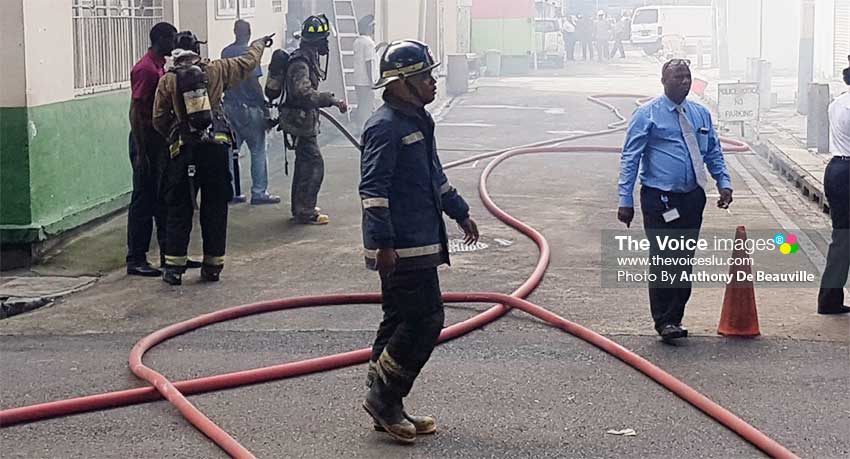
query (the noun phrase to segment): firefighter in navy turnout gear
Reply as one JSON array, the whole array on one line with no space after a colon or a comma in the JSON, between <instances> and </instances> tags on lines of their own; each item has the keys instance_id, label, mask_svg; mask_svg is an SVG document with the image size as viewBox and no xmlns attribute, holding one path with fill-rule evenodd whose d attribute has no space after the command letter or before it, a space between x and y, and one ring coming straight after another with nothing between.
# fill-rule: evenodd
<instances>
[{"instance_id":1,"label":"firefighter in navy turnout gear","mask_svg":"<svg viewBox=\"0 0 850 459\"><path fill-rule=\"evenodd\" d=\"M221 103L223 92L251 76L259 63L265 48L272 45L271 36L262 37L252 43L247 54L240 57L210 61L199 56L201 42L190 32L181 32L177 37L177 49L173 52L174 67L160 79L155 96L153 122L155 128L169 143L169 158L165 166L163 190L167 216L164 281L172 285L179 285L187 262L187 254L197 193L201 192L200 219L203 241L203 262L200 275L204 281L217 281L223 267L225 251L228 202L232 196L228 166L232 136L225 120Z\"/></svg>"},{"instance_id":2,"label":"firefighter in navy turnout gear","mask_svg":"<svg viewBox=\"0 0 850 459\"><path fill-rule=\"evenodd\" d=\"M330 93L318 91L319 83L326 79L329 48L330 23L324 15L308 17L303 23L299 48L289 56L284 75L271 70L266 83L266 95L284 93L279 111L280 129L284 132L288 148L295 149L295 166L292 180L291 211L296 223L321 225L329 223L328 216L320 213L316 206L318 194L324 177L324 163L317 139L319 132L319 108L335 106L344 114L348 108L346 102ZM279 56L286 54L280 51Z\"/></svg>"},{"instance_id":3,"label":"firefighter in navy turnout gear","mask_svg":"<svg viewBox=\"0 0 850 459\"><path fill-rule=\"evenodd\" d=\"M367 379L369 390L363 405L375 422L377 430L385 431L401 442L414 442L416 435L436 432L436 422L432 417L410 415L405 411L402 400L408 395L416 378L433 351L444 322L444 313L437 270L437 266L449 263L448 242L443 213L456 221L464 233L466 243L478 242L479 234L476 224L469 216L469 206L448 181L439 159L434 135L435 123L424 107L435 100L436 82L431 72L438 66L426 45L410 40L390 43L380 62L381 76L375 88L386 87L383 104L366 123L362 140L361 181L359 189L363 210L362 226L367 267L380 272L384 316L374 342Z\"/></svg>"}]
</instances>

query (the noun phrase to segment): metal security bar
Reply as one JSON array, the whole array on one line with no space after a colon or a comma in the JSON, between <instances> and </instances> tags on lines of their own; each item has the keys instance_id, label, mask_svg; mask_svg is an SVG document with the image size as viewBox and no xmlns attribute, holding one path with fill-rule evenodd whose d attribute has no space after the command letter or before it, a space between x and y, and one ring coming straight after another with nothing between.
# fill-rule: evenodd
<instances>
[{"instance_id":1,"label":"metal security bar","mask_svg":"<svg viewBox=\"0 0 850 459\"><path fill-rule=\"evenodd\" d=\"M75 94L82 95L129 87L130 71L135 62L143 56L149 45L149 32L152 27L163 19L163 0L72 0L73 35L74 45L74 80Z\"/></svg>"}]
</instances>

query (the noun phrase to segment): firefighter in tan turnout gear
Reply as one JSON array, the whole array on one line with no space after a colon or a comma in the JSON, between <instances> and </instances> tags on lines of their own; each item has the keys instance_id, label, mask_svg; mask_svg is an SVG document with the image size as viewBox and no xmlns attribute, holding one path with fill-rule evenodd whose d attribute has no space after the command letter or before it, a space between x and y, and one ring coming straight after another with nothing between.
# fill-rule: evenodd
<instances>
[{"instance_id":1,"label":"firefighter in tan turnout gear","mask_svg":"<svg viewBox=\"0 0 850 459\"><path fill-rule=\"evenodd\" d=\"M204 254L200 277L206 281L218 281L224 264L228 203L232 196L228 166L232 137L224 116L221 103L223 92L251 76L260 62L264 49L272 44L271 36L266 36L252 42L248 53L239 57L210 61L200 57L200 43L192 32L180 32L174 55L174 67L160 79L156 92L153 114L153 126L169 142L169 154L163 178L163 190L167 216L164 281L172 285L180 285L187 261L187 254L197 193L201 193L200 218Z\"/></svg>"},{"instance_id":2,"label":"firefighter in tan turnout gear","mask_svg":"<svg viewBox=\"0 0 850 459\"><path fill-rule=\"evenodd\" d=\"M280 112L280 128L285 134L287 147L295 150L295 168L292 180L291 211L296 223L320 225L329 224L329 216L320 213L316 206L318 196L324 176L324 163L317 139L319 132L319 108L335 106L344 114L348 109L346 102L330 93L318 91L319 83L327 78L330 25L326 15L308 17L303 23L299 48L290 56L281 50L276 52L270 65L265 91L271 101L281 97Z\"/></svg>"}]
</instances>

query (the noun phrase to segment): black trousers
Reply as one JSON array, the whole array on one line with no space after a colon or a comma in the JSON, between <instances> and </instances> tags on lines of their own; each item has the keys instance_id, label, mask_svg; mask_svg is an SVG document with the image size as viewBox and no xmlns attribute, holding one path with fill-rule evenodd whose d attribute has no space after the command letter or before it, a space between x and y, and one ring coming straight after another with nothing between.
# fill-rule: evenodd
<instances>
[{"instance_id":1,"label":"black trousers","mask_svg":"<svg viewBox=\"0 0 850 459\"><path fill-rule=\"evenodd\" d=\"M591 61L594 57L594 45L591 39L580 40L580 44L582 52L582 60L586 60L590 59Z\"/></svg>"},{"instance_id":2,"label":"black trousers","mask_svg":"<svg viewBox=\"0 0 850 459\"><path fill-rule=\"evenodd\" d=\"M310 219L315 215L318 196L324 176L324 162L316 136L309 137L297 137L295 147L295 162L291 194L291 210L294 217L302 219Z\"/></svg>"},{"instance_id":3,"label":"black trousers","mask_svg":"<svg viewBox=\"0 0 850 459\"><path fill-rule=\"evenodd\" d=\"M615 39L613 48L611 52L611 58L616 57L616 56L619 52L622 58L625 58L625 54L624 47L622 39Z\"/></svg>"},{"instance_id":4,"label":"black trousers","mask_svg":"<svg viewBox=\"0 0 850 459\"><path fill-rule=\"evenodd\" d=\"M577 41L576 34L574 33L564 33L563 37L565 45L566 60L575 60L575 49Z\"/></svg>"},{"instance_id":5,"label":"black trousers","mask_svg":"<svg viewBox=\"0 0 850 459\"><path fill-rule=\"evenodd\" d=\"M167 147L164 140L159 134L151 130L142 134L147 152L148 161L145 167L137 167L137 156L142 153L137 151L132 132L129 137L129 156L133 172L132 181L133 188L128 212L127 235L127 251L126 262L128 266L137 266L147 263L147 253L150 248L154 223L156 227L157 239L161 251L165 249L166 230L164 206L160 189L162 176L163 162L167 154Z\"/></svg>"},{"instance_id":6,"label":"black trousers","mask_svg":"<svg viewBox=\"0 0 850 459\"><path fill-rule=\"evenodd\" d=\"M226 145L203 143L191 146L183 146L179 154L167 162L164 178L164 192L167 216L166 243L165 258L167 266L181 270L185 268L194 212L193 201L193 192L200 192L200 222L203 240L204 264L209 267L222 267L225 253L228 206L233 194L228 166L230 147ZM188 173L190 164L195 166L195 176L191 181Z\"/></svg>"},{"instance_id":7,"label":"black trousers","mask_svg":"<svg viewBox=\"0 0 850 459\"><path fill-rule=\"evenodd\" d=\"M403 398L409 393L416 378L430 357L444 324L444 308L442 302L437 267L411 271L397 272L381 279L383 300L382 305L384 316L378 330L372 350L371 361L377 363L377 372L384 382L399 392Z\"/></svg>"},{"instance_id":8,"label":"black trousers","mask_svg":"<svg viewBox=\"0 0 850 459\"><path fill-rule=\"evenodd\" d=\"M831 243L829 247L826 265L821 281L821 286L818 297L818 309L822 311L833 310L844 304L844 293L843 289L847 282L850 268L850 160L835 158L830 161L825 172L824 184L826 196L829 204L833 230Z\"/></svg>"},{"instance_id":9,"label":"black trousers","mask_svg":"<svg viewBox=\"0 0 850 459\"><path fill-rule=\"evenodd\" d=\"M650 262L657 256L662 258L691 259L695 256L693 250L661 250L657 238L662 237L695 239L699 237L706 200L704 190L700 187L688 193L671 193L648 187L641 187L640 197L645 231L650 243ZM683 271L689 277L693 270L690 264L672 266L653 263L650 267L650 274L655 276L657 280L649 282L649 302L656 330L660 330L664 326L681 324L684 314L685 306L691 295L691 281L681 279ZM680 217L668 223L664 221L663 214L669 209L678 209ZM668 281L662 281L665 274L678 280L672 284ZM668 201L667 206L662 200L665 195Z\"/></svg>"}]
</instances>

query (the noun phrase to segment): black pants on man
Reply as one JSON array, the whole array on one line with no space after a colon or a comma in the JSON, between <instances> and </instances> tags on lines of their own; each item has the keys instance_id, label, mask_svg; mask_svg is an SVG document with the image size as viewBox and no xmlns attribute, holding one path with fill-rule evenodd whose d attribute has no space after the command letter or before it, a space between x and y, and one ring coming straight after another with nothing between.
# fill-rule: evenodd
<instances>
[{"instance_id":1,"label":"black pants on man","mask_svg":"<svg viewBox=\"0 0 850 459\"><path fill-rule=\"evenodd\" d=\"M694 256L694 250L661 250L656 237L697 239L701 228L706 199L705 191L700 187L688 193L671 193L645 186L641 188L640 197L645 231L650 242L649 256L652 263L656 256L666 259L691 260ZM655 282L649 282L649 297L651 312L657 331L666 325L680 325L684 315L685 306L691 295L691 282L687 279L681 280L683 273L690 277L693 267L688 263L667 266L653 262L650 267L650 274L655 275ZM676 208L681 217L670 222L665 222L663 215L667 210ZM668 281L661 281L664 274L677 280L672 284ZM666 206L663 200L666 195Z\"/></svg>"},{"instance_id":2,"label":"black pants on man","mask_svg":"<svg viewBox=\"0 0 850 459\"><path fill-rule=\"evenodd\" d=\"M618 53L619 53L622 58L625 58L625 54L624 47L622 39L615 39L613 48L611 52L611 58L616 57Z\"/></svg>"},{"instance_id":3,"label":"black pants on man","mask_svg":"<svg viewBox=\"0 0 850 459\"><path fill-rule=\"evenodd\" d=\"M324 162L316 136L307 136L295 138L295 158L294 174L292 179L291 206L292 215L298 220L304 221L311 220L317 213L316 209L318 194L320 190L324 175Z\"/></svg>"},{"instance_id":4,"label":"black pants on man","mask_svg":"<svg viewBox=\"0 0 850 459\"><path fill-rule=\"evenodd\" d=\"M164 192L167 216L166 247L165 254L166 266L183 273L186 267L188 247L192 228L194 192L200 192L200 222L203 241L204 267L208 272L219 272L223 266L225 253L228 206L233 194L228 166L230 146L205 142L192 146L183 146L179 154L167 162L164 178ZM190 178L189 172L190 164L195 166L194 178Z\"/></svg>"},{"instance_id":5,"label":"black pants on man","mask_svg":"<svg viewBox=\"0 0 850 459\"><path fill-rule=\"evenodd\" d=\"M436 267L418 270L397 272L382 278L382 307L384 316L378 330L372 350L371 361L377 371L377 376L402 397L407 396L416 378L430 357L443 326L445 318L438 275Z\"/></svg>"},{"instance_id":6,"label":"black pants on man","mask_svg":"<svg viewBox=\"0 0 850 459\"><path fill-rule=\"evenodd\" d=\"M825 193L829 204L833 230L832 235L832 241L829 247L826 266L822 277L818 300L818 312L825 312L834 311L844 306L844 293L843 289L847 282L850 268L850 158L833 158L828 165L825 174L824 183Z\"/></svg>"},{"instance_id":7,"label":"black pants on man","mask_svg":"<svg viewBox=\"0 0 850 459\"><path fill-rule=\"evenodd\" d=\"M594 45L591 39L585 39L581 40L582 60L593 60L594 56Z\"/></svg>"},{"instance_id":8,"label":"black pants on man","mask_svg":"<svg viewBox=\"0 0 850 459\"><path fill-rule=\"evenodd\" d=\"M156 225L157 240L161 251L164 250L166 237L165 213L160 192L163 162L167 153L167 146L161 136L152 129L142 134L146 152L139 152L134 141L132 132L129 138L129 156L133 172L132 181L133 188L128 213L127 236L127 253L126 260L127 266L140 266L148 263L146 256L150 246L154 224ZM144 161L138 158L138 154L145 154L148 159Z\"/></svg>"},{"instance_id":9,"label":"black pants on man","mask_svg":"<svg viewBox=\"0 0 850 459\"><path fill-rule=\"evenodd\" d=\"M576 34L568 32L563 32L563 38L565 45L565 56L567 61L571 61L575 60L575 50L577 41Z\"/></svg>"}]
</instances>

